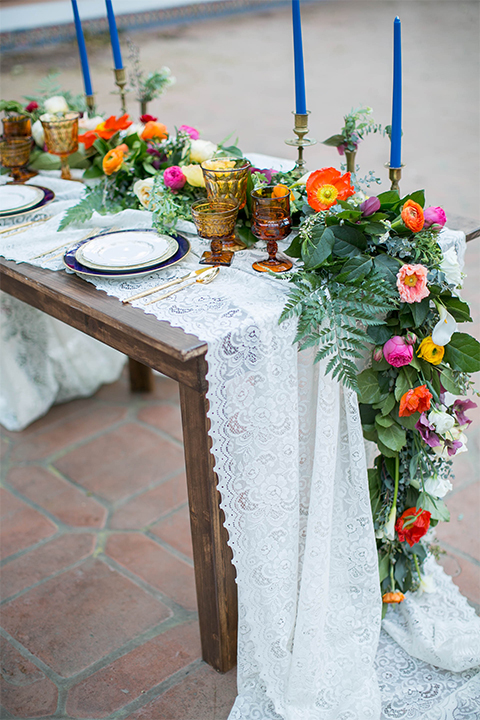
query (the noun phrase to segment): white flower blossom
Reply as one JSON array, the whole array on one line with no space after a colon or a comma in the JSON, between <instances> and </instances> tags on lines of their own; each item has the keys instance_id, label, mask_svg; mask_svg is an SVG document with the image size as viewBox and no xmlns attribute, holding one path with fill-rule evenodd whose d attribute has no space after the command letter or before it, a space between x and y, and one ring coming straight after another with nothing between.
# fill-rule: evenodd
<instances>
[{"instance_id":1,"label":"white flower blossom","mask_svg":"<svg viewBox=\"0 0 480 720\"><path fill-rule=\"evenodd\" d=\"M417 592L420 595L424 593L432 593L436 591L436 587L433 575L420 575L420 584Z\"/></svg>"},{"instance_id":2,"label":"white flower blossom","mask_svg":"<svg viewBox=\"0 0 480 720\"><path fill-rule=\"evenodd\" d=\"M440 265L440 269L444 274L449 285L453 285L455 288L462 287L463 277L457 257L457 254L453 246L446 251L444 253L443 259Z\"/></svg>"},{"instance_id":3,"label":"white flower blossom","mask_svg":"<svg viewBox=\"0 0 480 720\"><path fill-rule=\"evenodd\" d=\"M432 410L428 415L428 420L435 428L436 433L443 436L455 426L455 418L451 415L445 412L437 410Z\"/></svg>"},{"instance_id":4,"label":"white flower blossom","mask_svg":"<svg viewBox=\"0 0 480 720\"><path fill-rule=\"evenodd\" d=\"M32 135L35 142L37 146L43 150L45 142L44 131L43 126L40 120L38 120L33 123L32 128Z\"/></svg>"},{"instance_id":5,"label":"white flower blossom","mask_svg":"<svg viewBox=\"0 0 480 720\"><path fill-rule=\"evenodd\" d=\"M69 111L69 108L67 102L63 96L54 96L44 101L44 106L47 113L52 114L65 113Z\"/></svg>"},{"instance_id":6,"label":"white flower blossom","mask_svg":"<svg viewBox=\"0 0 480 720\"><path fill-rule=\"evenodd\" d=\"M424 481L424 486L425 492L435 497L439 498L443 498L453 487L451 483L447 478L440 476L436 478L431 477Z\"/></svg>"},{"instance_id":7,"label":"white flower blossom","mask_svg":"<svg viewBox=\"0 0 480 720\"><path fill-rule=\"evenodd\" d=\"M91 118L84 115L84 117L80 118L78 122L79 128L89 131L93 131L99 124L103 122L103 118L100 116L95 116Z\"/></svg>"},{"instance_id":8,"label":"white flower blossom","mask_svg":"<svg viewBox=\"0 0 480 720\"><path fill-rule=\"evenodd\" d=\"M439 346L444 346L450 342L452 335L457 329L457 323L451 314L441 305L439 305L438 310L439 310L440 318L432 332L432 339L433 343Z\"/></svg>"},{"instance_id":9,"label":"white flower blossom","mask_svg":"<svg viewBox=\"0 0 480 720\"><path fill-rule=\"evenodd\" d=\"M197 163L201 163L212 158L215 153L217 149L216 145L210 141L197 139L191 141L190 154L190 161Z\"/></svg>"},{"instance_id":10,"label":"white flower blossom","mask_svg":"<svg viewBox=\"0 0 480 720\"><path fill-rule=\"evenodd\" d=\"M153 188L154 180L153 178L146 178L148 179L140 180L136 181L133 187L133 191L140 201L140 202L148 211L149 207L150 196Z\"/></svg>"}]
</instances>

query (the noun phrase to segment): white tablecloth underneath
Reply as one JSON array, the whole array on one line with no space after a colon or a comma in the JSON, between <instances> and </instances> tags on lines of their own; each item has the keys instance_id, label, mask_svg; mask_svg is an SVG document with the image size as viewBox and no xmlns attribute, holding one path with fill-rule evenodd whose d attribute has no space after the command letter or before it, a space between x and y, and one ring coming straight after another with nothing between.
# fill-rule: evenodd
<instances>
[{"instance_id":1,"label":"white tablecloth underneath","mask_svg":"<svg viewBox=\"0 0 480 720\"><path fill-rule=\"evenodd\" d=\"M209 343L207 353L212 449L237 575L239 598L238 696L229 720L373 720L398 718L420 720L472 720L480 716L480 621L439 566L433 565L439 591L422 597L411 594L401 608L390 609L380 633L381 596L379 591L376 549L369 500L364 445L356 395L324 375L322 364L313 366L310 352L298 353L294 345L295 321L277 324L289 288L286 282L252 271L252 261L266 254L259 248L236 254L231 268L222 270L215 282L207 286L197 285L145 309ZM93 281L97 288L121 299L195 268L206 244L192 235L192 254L178 266L141 278ZM0 253L19 262L60 243L56 218L20 236L22 245L0 238ZM150 213L128 210L112 218L95 216L90 226L150 227ZM36 262L57 271L61 260ZM69 233L72 242L89 228Z\"/></svg>"}]
</instances>

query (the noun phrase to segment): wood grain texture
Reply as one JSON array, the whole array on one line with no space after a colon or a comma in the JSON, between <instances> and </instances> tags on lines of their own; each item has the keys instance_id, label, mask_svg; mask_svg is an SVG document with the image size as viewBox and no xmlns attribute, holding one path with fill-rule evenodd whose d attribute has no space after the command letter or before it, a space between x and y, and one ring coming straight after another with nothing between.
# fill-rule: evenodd
<instances>
[{"instance_id":1,"label":"wood grain texture","mask_svg":"<svg viewBox=\"0 0 480 720\"><path fill-rule=\"evenodd\" d=\"M217 478L214 472L214 459L210 451L209 422L207 416L208 402L204 394L180 385L180 391L185 455L196 586L203 659L220 672L226 672L235 665L237 645L237 596L234 567L231 562L232 554L227 544L228 534L224 526L224 515L219 506L220 497L216 488Z\"/></svg>"},{"instance_id":2,"label":"wood grain texture","mask_svg":"<svg viewBox=\"0 0 480 720\"><path fill-rule=\"evenodd\" d=\"M129 371L130 391L134 393L153 392L154 388L154 377L151 368L137 361L130 357L129 360Z\"/></svg>"},{"instance_id":3,"label":"wood grain texture","mask_svg":"<svg viewBox=\"0 0 480 720\"><path fill-rule=\"evenodd\" d=\"M0 274L2 290L120 351L137 361L166 374L179 382L201 391L206 389L206 363L204 357L208 345L196 337L144 313L141 309L123 305L117 298L107 296L89 283L75 276L0 259Z\"/></svg>"}]
</instances>

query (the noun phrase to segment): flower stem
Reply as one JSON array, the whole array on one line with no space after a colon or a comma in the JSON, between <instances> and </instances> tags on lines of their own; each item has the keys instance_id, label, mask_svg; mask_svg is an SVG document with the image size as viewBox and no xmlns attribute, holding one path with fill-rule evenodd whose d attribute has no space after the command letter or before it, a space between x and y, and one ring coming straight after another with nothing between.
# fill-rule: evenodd
<instances>
[{"instance_id":1,"label":"flower stem","mask_svg":"<svg viewBox=\"0 0 480 720\"><path fill-rule=\"evenodd\" d=\"M419 565L418 560L416 555L415 554L413 555L415 567L419 577L420 582L422 577Z\"/></svg>"},{"instance_id":2,"label":"flower stem","mask_svg":"<svg viewBox=\"0 0 480 720\"><path fill-rule=\"evenodd\" d=\"M399 483L399 455L398 452L395 458L395 475L394 496L392 505L396 510L396 505L398 493Z\"/></svg>"},{"instance_id":3,"label":"flower stem","mask_svg":"<svg viewBox=\"0 0 480 720\"><path fill-rule=\"evenodd\" d=\"M394 570L394 566L391 562L390 565L390 572L391 588L391 592L395 592L395 587Z\"/></svg>"}]
</instances>

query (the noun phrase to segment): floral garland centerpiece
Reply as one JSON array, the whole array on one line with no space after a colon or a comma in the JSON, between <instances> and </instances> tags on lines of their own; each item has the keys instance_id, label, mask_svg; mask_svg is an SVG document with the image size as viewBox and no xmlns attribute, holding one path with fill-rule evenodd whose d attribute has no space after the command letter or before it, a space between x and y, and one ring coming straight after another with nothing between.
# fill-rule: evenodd
<instances>
[{"instance_id":1,"label":"floral garland centerpiece","mask_svg":"<svg viewBox=\"0 0 480 720\"><path fill-rule=\"evenodd\" d=\"M316 347L316 361L328 359L326 370L358 393L364 437L376 444L378 452L373 468L369 470L369 484L379 559L379 575L385 607L403 601L406 590L432 591L432 583L421 568L428 554L436 549L426 532L440 521L450 519L443 498L450 488L451 458L466 450L467 410L477 405L464 397L471 388L470 374L480 370L480 345L473 337L457 329L457 322L471 322L469 307L459 296L462 275L454 247L443 252L439 242L439 232L447 220L441 207L425 207L424 191L418 191L402 198L393 190L366 199L356 194L349 175L329 167L311 173L306 182L307 206L300 229L286 253L300 261L288 279L293 286L281 318L298 317L297 341L300 348Z\"/></svg>"}]
</instances>

